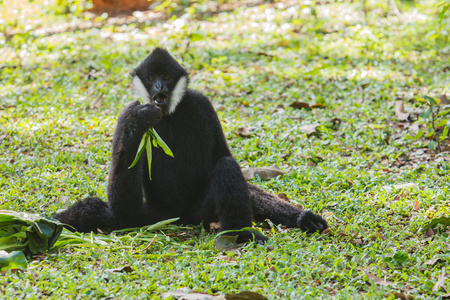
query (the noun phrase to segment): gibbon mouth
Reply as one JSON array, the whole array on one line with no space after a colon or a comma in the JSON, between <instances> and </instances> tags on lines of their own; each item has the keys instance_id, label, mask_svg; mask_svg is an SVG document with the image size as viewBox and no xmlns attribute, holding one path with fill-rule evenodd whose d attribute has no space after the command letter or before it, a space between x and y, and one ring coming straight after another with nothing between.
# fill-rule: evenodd
<instances>
[{"instance_id":1,"label":"gibbon mouth","mask_svg":"<svg viewBox=\"0 0 450 300\"><path fill-rule=\"evenodd\" d=\"M163 93L159 93L155 95L154 95L152 99L156 104L160 104L164 103L167 99L167 95Z\"/></svg>"}]
</instances>

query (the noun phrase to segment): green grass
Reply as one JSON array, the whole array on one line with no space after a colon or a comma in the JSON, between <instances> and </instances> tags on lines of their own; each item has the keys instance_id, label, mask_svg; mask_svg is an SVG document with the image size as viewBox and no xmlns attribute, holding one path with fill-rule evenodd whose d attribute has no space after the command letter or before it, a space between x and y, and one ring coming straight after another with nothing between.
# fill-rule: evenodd
<instances>
[{"instance_id":1,"label":"green grass","mask_svg":"<svg viewBox=\"0 0 450 300\"><path fill-rule=\"evenodd\" d=\"M222 253L213 248L214 233L206 232L199 227L181 227L159 232L155 243L144 251L154 233L149 233L147 239L130 239L101 246L73 245L32 258L26 271L0 275L0 296L7 298L160 298L163 292L181 289L222 294L247 290L260 293L271 299L306 298L370 299L394 297L394 292L423 299L439 297L450 292L450 233L442 228L429 238L419 229L432 218L450 215L450 183L449 140L443 142L444 153L437 154L427 149L428 139L415 140L405 137L414 133L413 123L399 124L394 112L395 100L402 99L413 118L419 116L421 107L417 100L423 95L449 94L450 26L448 19L438 23L438 2L416 1L415 5L397 1L403 15L398 18L383 2L371 3L367 17L362 13L360 3L331 3L314 6L317 16L310 14L299 5L266 4L250 8L243 7L203 19L192 16L182 19L111 25L103 21L102 27L43 34L35 30L64 22L64 17L47 14L13 25L10 15L4 36L0 34L3 54L0 59L0 209L32 212L49 215L87 195L98 195L105 200L112 140L116 120L125 104L134 100L129 73L155 45L165 47L191 71L191 86L209 96L217 110L230 146L242 167L278 165L287 174L268 181L254 179L254 183L274 193L284 192L291 201L323 214L332 226L330 235L307 235L297 230L286 230L275 225L257 224L270 239L271 252L264 246L249 244L239 251ZM324 104L324 109L300 110L289 107L293 101ZM384 191L383 186L414 182L420 189ZM383 286L368 278L365 273L393 282L395 286ZM236 132L240 128L256 127L250 137L241 137ZM444 267L446 272L443 288L433 289ZM319 124L315 133L306 135L301 126ZM114 272L110 270L131 265L132 272ZM434 258L443 258L434 265L423 264ZM411 210L417 200L421 204L418 211ZM426 150L423 156L413 154L419 149ZM100 105L92 104L101 97ZM32 29L24 29L27 21Z\"/></svg>"}]
</instances>

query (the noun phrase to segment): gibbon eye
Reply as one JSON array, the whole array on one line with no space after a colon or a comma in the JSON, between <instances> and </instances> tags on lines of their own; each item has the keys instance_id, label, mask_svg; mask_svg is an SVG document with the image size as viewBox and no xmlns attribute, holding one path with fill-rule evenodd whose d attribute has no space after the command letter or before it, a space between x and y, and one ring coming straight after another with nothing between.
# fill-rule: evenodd
<instances>
[{"instance_id":1,"label":"gibbon eye","mask_svg":"<svg viewBox=\"0 0 450 300\"><path fill-rule=\"evenodd\" d=\"M149 78L150 82L151 81L155 80L155 76L153 75L152 74Z\"/></svg>"},{"instance_id":2,"label":"gibbon eye","mask_svg":"<svg viewBox=\"0 0 450 300\"><path fill-rule=\"evenodd\" d=\"M170 76L169 78L169 75L164 75L163 79L164 77L164 80L169 80Z\"/></svg>"}]
</instances>

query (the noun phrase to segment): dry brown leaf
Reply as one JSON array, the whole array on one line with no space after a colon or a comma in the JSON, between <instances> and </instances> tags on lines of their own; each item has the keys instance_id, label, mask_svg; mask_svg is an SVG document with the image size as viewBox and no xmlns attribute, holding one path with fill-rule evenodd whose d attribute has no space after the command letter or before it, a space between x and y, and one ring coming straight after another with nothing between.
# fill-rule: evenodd
<instances>
[{"instance_id":1,"label":"dry brown leaf","mask_svg":"<svg viewBox=\"0 0 450 300\"><path fill-rule=\"evenodd\" d=\"M257 128L255 127L249 127L247 128L241 127L236 130L236 134L242 137L249 137L253 134L252 132Z\"/></svg>"},{"instance_id":2,"label":"dry brown leaf","mask_svg":"<svg viewBox=\"0 0 450 300\"><path fill-rule=\"evenodd\" d=\"M365 275L369 278L367 279L373 279L375 283L383 286L387 286L391 285L394 286L395 284L394 282L390 281L384 280L374 275L364 271Z\"/></svg>"},{"instance_id":3,"label":"dry brown leaf","mask_svg":"<svg viewBox=\"0 0 450 300\"><path fill-rule=\"evenodd\" d=\"M311 109L310 105L308 103L297 101L294 102L290 104L291 107L297 109Z\"/></svg>"},{"instance_id":4,"label":"dry brown leaf","mask_svg":"<svg viewBox=\"0 0 450 300\"><path fill-rule=\"evenodd\" d=\"M440 101L440 103L439 103L441 106L450 104L450 99L446 96L448 95L443 94L441 95L438 96L438 97Z\"/></svg>"},{"instance_id":5,"label":"dry brown leaf","mask_svg":"<svg viewBox=\"0 0 450 300\"><path fill-rule=\"evenodd\" d=\"M243 291L237 294L226 294L225 297L226 300L268 300L268 298L258 293L247 291Z\"/></svg>"},{"instance_id":6,"label":"dry brown leaf","mask_svg":"<svg viewBox=\"0 0 450 300\"><path fill-rule=\"evenodd\" d=\"M217 259L226 261L231 262L237 262L237 261L234 257L226 256L228 255L219 254L217 257Z\"/></svg>"},{"instance_id":7,"label":"dry brown leaf","mask_svg":"<svg viewBox=\"0 0 450 300\"><path fill-rule=\"evenodd\" d=\"M435 233L433 229L432 228L428 228L426 232L426 235L429 237L433 237L431 236L435 235Z\"/></svg>"},{"instance_id":8,"label":"dry brown leaf","mask_svg":"<svg viewBox=\"0 0 450 300\"><path fill-rule=\"evenodd\" d=\"M151 241L142 251L147 251L156 240L157 236L157 233L155 233L155 234Z\"/></svg>"},{"instance_id":9,"label":"dry brown leaf","mask_svg":"<svg viewBox=\"0 0 450 300\"><path fill-rule=\"evenodd\" d=\"M420 202L417 200L416 200L414 205L412 209L412 211L419 211L420 209Z\"/></svg>"},{"instance_id":10,"label":"dry brown leaf","mask_svg":"<svg viewBox=\"0 0 450 300\"><path fill-rule=\"evenodd\" d=\"M406 113L404 109L404 104L402 100L397 100L395 104L395 114L397 117L399 121L407 121L409 116L409 113Z\"/></svg>"},{"instance_id":11,"label":"dry brown leaf","mask_svg":"<svg viewBox=\"0 0 450 300\"><path fill-rule=\"evenodd\" d=\"M428 265L432 266L436 264L439 261L443 261L443 259L441 258L435 258L433 259L432 259L424 263L424 265Z\"/></svg>"},{"instance_id":12,"label":"dry brown leaf","mask_svg":"<svg viewBox=\"0 0 450 300\"><path fill-rule=\"evenodd\" d=\"M287 197L285 193L279 193L277 196L281 199L285 201L290 202L289 198Z\"/></svg>"},{"instance_id":13,"label":"dry brown leaf","mask_svg":"<svg viewBox=\"0 0 450 300\"><path fill-rule=\"evenodd\" d=\"M441 272L438 278L438 280L432 289L433 292L437 292L439 289L440 288L445 289L445 282L446 268L444 267Z\"/></svg>"},{"instance_id":14,"label":"dry brown leaf","mask_svg":"<svg viewBox=\"0 0 450 300\"><path fill-rule=\"evenodd\" d=\"M309 136L310 135L316 131L316 129L319 125L315 124L317 125L306 125L299 127L299 131L300 130L304 132Z\"/></svg>"},{"instance_id":15,"label":"dry brown leaf","mask_svg":"<svg viewBox=\"0 0 450 300\"><path fill-rule=\"evenodd\" d=\"M377 233L371 236L370 238L372 241L376 241L378 239L384 240L385 238L383 234L379 232L380 233Z\"/></svg>"},{"instance_id":16,"label":"dry brown leaf","mask_svg":"<svg viewBox=\"0 0 450 300\"><path fill-rule=\"evenodd\" d=\"M404 293L394 292L390 295L394 295L395 299L399 299L404 300L414 299L414 297L410 295L405 295Z\"/></svg>"},{"instance_id":17,"label":"dry brown leaf","mask_svg":"<svg viewBox=\"0 0 450 300\"><path fill-rule=\"evenodd\" d=\"M271 266L269 269L268 268L266 272L276 272L276 270L275 266Z\"/></svg>"},{"instance_id":18,"label":"dry brown leaf","mask_svg":"<svg viewBox=\"0 0 450 300\"><path fill-rule=\"evenodd\" d=\"M350 243L356 245L364 245L364 243L362 239L358 238L358 239L351 240Z\"/></svg>"},{"instance_id":19,"label":"dry brown leaf","mask_svg":"<svg viewBox=\"0 0 450 300\"><path fill-rule=\"evenodd\" d=\"M217 296L204 293L196 292L192 292L188 293L181 291L176 291L174 292L165 292L161 294L162 298L164 299L168 298L172 299L185 300L223 300L227 299L225 297L221 295L217 295Z\"/></svg>"},{"instance_id":20,"label":"dry brown leaf","mask_svg":"<svg viewBox=\"0 0 450 300\"><path fill-rule=\"evenodd\" d=\"M221 223L219 222L212 222L210 223L209 224L211 230L221 229Z\"/></svg>"},{"instance_id":21,"label":"dry brown leaf","mask_svg":"<svg viewBox=\"0 0 450 300\"><path fill-rule=\"evenodd\" d=\"M278 168L278 166L272 166L270 167L266 167L250 168L242 169L242 175L243 173L245 179L247 180L251 180L257 173L261 179L266 180L273 178L280 175L284 175L285 173Z\"/></svg>"}]
</instances>

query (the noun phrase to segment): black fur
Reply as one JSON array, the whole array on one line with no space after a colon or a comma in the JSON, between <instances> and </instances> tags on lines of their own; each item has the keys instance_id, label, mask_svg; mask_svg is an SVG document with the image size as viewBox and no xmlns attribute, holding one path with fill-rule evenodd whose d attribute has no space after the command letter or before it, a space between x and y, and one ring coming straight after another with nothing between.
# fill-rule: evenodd
<instances>
[{"instance_id":1,"label":"black fur","mask_svg":"<svg viewBox=\"0 0 450 300\"><path fill-rule=\"evenodd\" d=\"M134 71L133 76L138 76L148 94L142 96L151 102L143 105L136 101L127 106L119 118L113 141L112 164L108 187L108 204L97 198L87 198L75 204L67 210L54 216L59 220L83 232L94 231L98 229L115 229L147 225L169 218L180 217L179 224L207 224L219 221L223 230L237 229L252 226L252 220L261 221L269 219L276 224L280 223L292 228L300 228L307 232L322 231L328 227L325 220L309 211L304 211L253 185L246 183L239 166L232 156L228 147L218 118L208 98L196 91L185 88L183 96L173 112L169 109L177 82L185 75L187 84L187 72L165 50L157 48ZM152 125L173 152L174 158L167 155L159 148L153 148L152 170L152 180L149 179L145 152L136 166L129 168L134 158L141 139L146 130ZM253 239L254 232L240 232L238 242L242 242ZM263 236L255 235L256 241L262 242L268 239Z\"/></svg>"}]
</instances>

